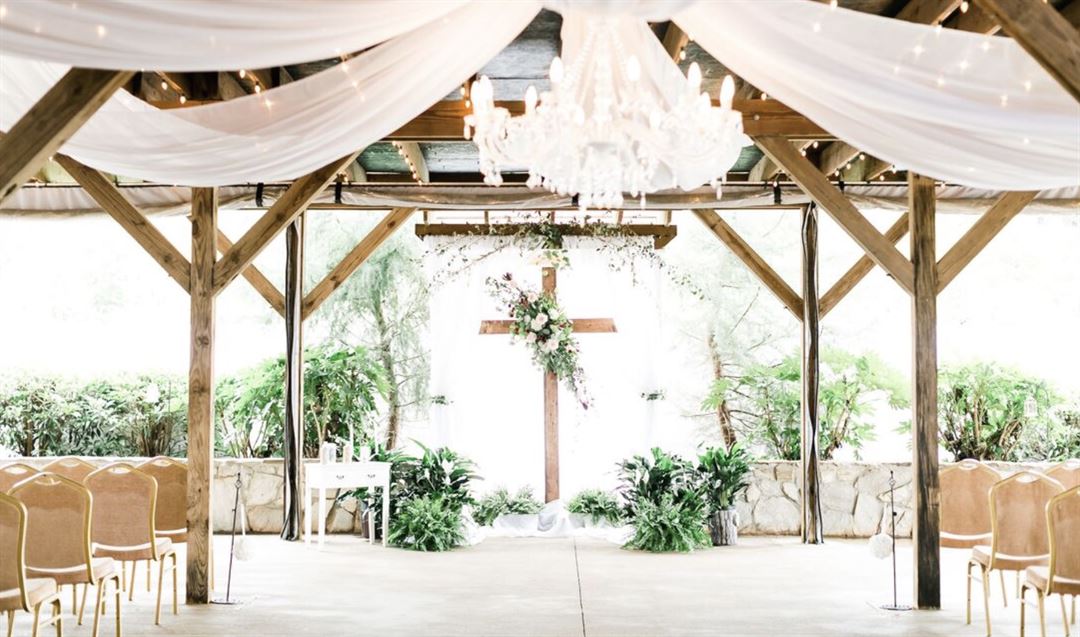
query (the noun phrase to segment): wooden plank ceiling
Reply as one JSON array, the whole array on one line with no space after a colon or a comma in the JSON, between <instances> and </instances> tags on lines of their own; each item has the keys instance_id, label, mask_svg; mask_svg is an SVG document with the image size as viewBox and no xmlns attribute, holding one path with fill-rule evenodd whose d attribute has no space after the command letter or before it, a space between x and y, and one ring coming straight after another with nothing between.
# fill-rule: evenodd
<instances>
[{"instance_id":1,"label":"wooden plank ceiling","mask_svg":"<svg viewBox=\"0 0 1080 637\"><path fill-rule=\"evenodd\" d=\"M347 179L379 182L426 183L472 183L480 181L476 147L460 137L460 114L467 111L467 96L463 86L391 137L366 148L347 172ZM801 116L766 98L752 86L738 78L740 104L748 127L768 127L753 134L783 136L798 142L806 157L832 179L842 179L849 183L881 179L904 181L904 175L893 172L888 164L830 136ZM149 103L165 108L181 108L249 95L323 71L352 56L270 69L252 69L206 73L166 73L150 71L136 73L126 88ZM547 69L553 56L559 54L561 18L557 13L542 11L527 29L478 73L492 78L495 100L519 104L528 86L547 88ZM1000 33L998 23L974 3L960 0L838 0L841 7L910 21L990 34ZM658 38L666 43L683 71L696 61L704 72L703 88L715 96L728 69L666 22L653 25ZM747 147L727 177L733 181L791 181L756 147ZM1080 0L1052 0L1052 4L1075 26L1080 22ZM37 176L38 181L71 183L70 177L52 163ZM523 182L525 177L520 169L505 171L506 182Z\"/></svg>"}]
</instances>

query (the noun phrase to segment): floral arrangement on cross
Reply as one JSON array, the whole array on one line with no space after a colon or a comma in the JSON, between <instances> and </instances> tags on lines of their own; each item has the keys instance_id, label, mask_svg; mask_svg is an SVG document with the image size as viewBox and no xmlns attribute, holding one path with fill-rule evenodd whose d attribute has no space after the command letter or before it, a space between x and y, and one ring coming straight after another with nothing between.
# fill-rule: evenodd
<instances>
[{"instance_id":1,"label":"floral arrangement on cross","mask_svg":"<svg viewBox=\"0 0 1080 637\"><path fill-rule=\"evenodd\" d=\"M590 400L585 387L584 371L578 363L579 345L574 336L573 323L565 314L551 294L521 287L508 272L500 278L488 277L487 283L494 298L505 305L510 315L511 324L509 330L512 338L523 340L531 349L533 361L540 368L555 375L573 393L584 409L588 408Z\"/></svg>"}]
</instances>

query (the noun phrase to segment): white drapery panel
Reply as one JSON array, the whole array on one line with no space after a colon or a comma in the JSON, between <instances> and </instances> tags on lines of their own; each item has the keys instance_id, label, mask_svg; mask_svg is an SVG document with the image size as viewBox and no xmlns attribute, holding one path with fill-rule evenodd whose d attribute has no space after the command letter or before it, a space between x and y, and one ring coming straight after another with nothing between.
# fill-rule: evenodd
<instances>
[{"instance_id":1,"label":"white drapery panel","mask_svg":"<svg viewBox=\"0 0 1080 637\"><path fill-rule=\"evenodd\" d=\"M203 0L122 0L78 2L67 0L34 0L30 2L6 2L0 25L0 41L5 52L27 58L87 68L175 71L206 71L256 69L312 61L354 53L446 16L466 4L469 0L366 0L357 3L338 0L249 0L239 1Z\"/></svg>"},{"instance_id":2,"label":"white drapery panel","mask_svg":"<svg viewBox=\"0 0 1080 637\"><path fill-rule=\"evenodd\" d=\"M160 183L206 186L293 179L383 138L452 91L503 48L531 21L540 6L526 2L504 6L495 16L484 3L471 3L424 27L401 36L323 72L263 93L216 104L183 109L159 110L123 91L117 94L75 134L62 150L84 163L107 172ZM3 90L0 96L0 129L7 130L61 77L68 67L0 55Z\"/></svg>"},{"instance_id":3,"label":"white drapery panel","mask_svg":"<svg viewBox=\"0 0 1080 637\"><path fill-rule=\"evenodd\" d=\"M173 11L236 27L230 17L272 5L271 18L262 23L281 32L255 45L259 27L239 28L234 50L213 53L216 67L264 66L266 61L292 58L271 51L280 44L291 56L324 55L323 37L351 42L372 42L414 24L422 25L330 70L257 95L208 106L160 111L121 91L79 131L62 150L96 169L161 183L206 186L292 179L382 138L444 96L510 42L542 6L533 2L332 3L316 0L317 6L334 6L340 12L313 25L309 3L255 1L250 3L166 2L161 3L101 2L77 5L101 19L102 37L93 21L59 17L34 34L33 12L71 12L70 5L50 1L5 4L0 43L0 129L5 131L66 71L66 66L11 57L14 52L87 65L77 54L147 55L145 38L130 50L121 47L119 34L126 30L214 30L203 21L162 25L156 21ZM687 6L687 0L644 0L623 5L605 0L563 0L552 5L660 17L681 9L674 19L695 40L736 73L855 146L902 168L970 186L1006 190L1055 188L1080 184L1080 106L1013 41L913 24L799 0L701 2ZM200 68L200 55L189 46L157 46L154 68ZM671 76L674 65L652 43L636 49L644 77ZM252 64L242 64L241 48L257 50ZM383 16L347 20L386 5ZM580 11L568 11L568 21L579 20Z\"/></svg>"},{"instance_id":4,"label":"white drapery panel","mask_svg":"<svg viewBox=\"0 0 1080 637\"><path fill-rule=\"evenodd\" d=\"M854 146L901 168L971 186L1010 190L1032 190L1080 184L1080 105L1012 40L914 24L801 0L698 3L673 18L691 38L740 76Z\"/></svg>"}]
</instances>

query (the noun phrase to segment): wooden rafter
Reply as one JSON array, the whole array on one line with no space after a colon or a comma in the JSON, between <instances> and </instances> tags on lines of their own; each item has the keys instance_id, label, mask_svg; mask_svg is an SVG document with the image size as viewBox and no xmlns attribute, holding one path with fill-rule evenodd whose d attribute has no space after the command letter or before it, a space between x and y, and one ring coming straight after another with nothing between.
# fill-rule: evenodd
<instances>
[{"instance_id":1,"label":"wooden rafter","mask_svg":"<svg viewBox=\"0 0 1080 637\"><path fill-rule=\"evenodd\" d=\"M280 316L285 317L285 301L283 293L253 264L243 270L242 275L251 285L269 304ZM233 247L233 242L218 228L216 236L217 251L223 254Z\"/></svg>"},{"instance_id":2,"label":"wooden rafter","mask_svg":"<svg viewBox=\"0 0 1080 637\"><path fill-rule=\"evenodd\" d=\"M370 257L376 249L399 229L415 211L415 208L395 208L388 213L303 299L302 315L305 320Z\"/></svg>"},{"instance_id":3,"label":"wooden rafter","mask_svg":"<svg viewBox=\"0 0 1080 637\"><path fill-rule=\"evenodd\" d=\"M785 139L774 137L758 137L753 141L790 176L811 199L825 210L872 259L900 284L902 288L911 293L913 283L911 262L861 214L859 210L808 160L804 157Z\"/></svg>"},{"instance_id":4,"label":"wooden rafter","mask_svg":"<svg viewBox=\"0 0 1080 637\"><path fill-rule=\"evenodd\" d=\"M296 180L277 200L271 207L217 262L214 273L214 289L217 294L226 287L250 265L259 253L308 207L311 202L359 153L354 153L328 164L307 175Z\"/></svg>"},{"instance_id":5,"label":"wooden rafter","mask_svg":"<svg viewBox=\"0 0 1080 637\"><path fill-rule=\"evenodd\" d=\"M513 223L476 224L468 223L425 223L416 225L415 231L417 236L421 238L428 236L481 235L502 236L510 236L515 235L530 227L529 224ZM618 229L618 233L635 236L654 236L654 249L661 249L671 242L677 235L677 225L641 224L621 224ZM588 228L577 224L560 225L560 233L565 236L594 236L594 232Z\"/></svg>"},{"instance_id":6,"label":"wooden rafter","mask_svg":"<svg viewBox=\"0 0 1080 637\"><path fill-rule=\"evenodd\" d=\"M405 141L407 142L396 142L399 146L400 151L407 164L414 179L418 181L422 184L430 183L431 179L430 173L419 143Z\"/></svg>"},{"instance_id":7,"label":"wooden rafter","mask_svg":"<svg viewBox=\"0 0 1080 637\"><path fill-rule=\"evenodd\" d=\"M88 167L65 155L58 154L53 157L84 189L141 247L186 291L190 291L190 262L137 208L128 201L114 184L98 171Z\"/></svg>"},{"instance_id":8,"label":"wooden rafter","mask_svg":"<svg viewBox=\"0 0 1080 637\"><path fill-rule=\"evenodd\" d=\"M1035 0L979 0L978 4L1000 24L1003 30L1015 40L1053 77L1076 99L1080 102L1080 35L1072 24L1048 3Z\"/></svg>"},{"instance_id":9,"label":"wooden rafter","mask_svg":"<svg viewBox=\"0 0 1080 637\"><path fill-rule=\"evenodd\" d=\"M133 72L72 68L16 122L0 140L0 202L41 169L45 162L132 76Z\"/></svg>"},{"instance_id":10,"label":"wooden rafter","mask_svg":"<svg viewBox=\"0 0 1080 637\"><path fill-rule=\"evenodd\" d=\"M821 298L819 305L820 316L823 317L840 303L846 295L858 285L875 267L874 261L865 254L858 259L854 265L837 280ZM885 238L894 244L907 234L909 227L908 214L904 213L884 234Z\"/></svg>"},{"instance_id":11,"label":"wooden rafter","mask_svg":"<svg viewBox=\"0 0 1080 637\"><path fill-rule=\"evenodd\" d=\"M960 6L962 0L910 0L896 15L897 19L923 24L937 24L941 22Z\"/></svg>"},{"instance_id":12,"label":"wooden rafter","mask_svg":"<svg viewBox=\"0 0 1080 637\"><path fill-rule=\"evenodd\" d=\"M728 224L720 216L717 212L709 210L694 210L695 214L718 239L722 242L738 257L799 321L803 320L803 300L757 252Z\"/></svg>"},{"instance_id":13,"label":"wooden rafter","mask_svg":"<svg viewBox=\"0 0 1080 637\"><path fill-rule=\"evenodd\" d=\"M677 25L673 22L669 22L663 37L662 42L665 50L674 62L678 63L682 52L689 42L689 36Z\"/></svg>"},{"instance_id":14,"label":"wooden rafter","mask_svg":"<svg viewBox=\"0 0 1080 637\"><path fill-rule=\"evenodd\" d=\"M990 242L1003 228L1033 200L1037 192L1024 191L1005 193L984 213L938 262L938 283L937 292L940 293Z\"/></svg>"},{"instance_id":15,"label":"wooden rafter","mask_svg":"<svg viewBox=\"0 0 1080 637\"><path fill-rule=\"evenodd\" d=\"M749 136L766 135L802 139L834 139L834 136L806 118L776 100L738 99L734 101L733 108L742 113L744 130ZM462 120L471 110L460 100L443 100L435 104L422 114L388 136L386 140L411 141L451 141L464 140ZM524 103L519 101L499 101L495 105L507 108L514 115L524 113Z\"/></svg>"}]
</instances>

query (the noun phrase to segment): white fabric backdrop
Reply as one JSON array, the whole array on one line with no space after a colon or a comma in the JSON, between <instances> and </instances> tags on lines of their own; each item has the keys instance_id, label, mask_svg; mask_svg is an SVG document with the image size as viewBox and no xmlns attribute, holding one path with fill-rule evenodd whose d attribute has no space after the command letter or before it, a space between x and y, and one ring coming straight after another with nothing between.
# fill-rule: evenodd
<instances>
[{"instance_id":1,"label":"white fabric backdrop","mask_svg":"<svg viewBox=\"0 0 1080 637\"><path fill-rule=\"evenodd\" d=\"M704 2L687 6L686 0L643 0L622 9L655 18L680 10L673 18L709 52L751 82L854 145L899 166L958 183L995 189L1039 189L1080 184L1080 106L1011 40L913 24L799 0ZM510 42L542 6L535 2L491 3L474 1L450 9L407 3L333 3L342 19L323 19L334 24L327 46L309 43L324 37L310 22L313 13L307 3L278 3L266 25L281 32L261 42L259 26L238 29L236 50L214 53L215 66L244 66L240 49L256 48L259 63L320 54L343 43L373 42L417 24L421 26L321 74L253 96L209 106L160 112L125 93L117 94L62 150L98 169L157 182L208 185L291 179L387 135L450 91ZM226 27L250 8L243 3L165 2L161 10L137 10L117 0L92 4L99 22L55 15L64 9L53 1L7 4L0 25L0 129L7 130L65 70L64 65L18 60L13 53L78 64L124 59L130 69L152 60L156 68L201 68L209 62L189 46L163 47L152 37L140 37L130 50L118 49L121 33L201 32L210 20ZM603 0L591 0L581 6L602 10L623 6ZM165 59L146 59L151 41ZM657 58L645 51L638 53L643 65ZM561 0L556 8L580 6L573 0Z\"/></svg>"},{"instance_id":2,"label":"white fabric backdrop","mask_svg":"<svg viewBox=\"0 0 1080 637\"><path fill-rule=\"evenodd\" d=\"M467 272L434 288L431 303L431 394L448 396L451 405L433 405L428 430L409 433L425 444L449 445L478 463L481 474L494 477L482 490L530 485L538 496L543 494L543 411L542 372L533 365L526 345L512 342L509 336L478 334L480 320L506 318L487 291L485 278L511 272L520 283L539 289L539 267L515 247L508 247L479 262ZM656 291L657 270L650 262L638 263L636 281L629 271L611 271L607 255L596 252L596 239L566 240L571 267L559 271L558 289L560 302L571 317L613 317L619 331L615 334L578 334L582 362L593 403L585 412L567 391L560 389L560 451L562 495L567 498L584 488L614 486L614 463L630 455L644 452L654 443L656 410L642 399L640 394L657 388L653 346L659 339L659 318ZM499 239L469 240L466 253L473 256L489 252ZM446 257L431 253L426 264L433 274L446 266ZM448 243L446 239L427 238L428 247Z\"/></svg>"}]
</instances>

